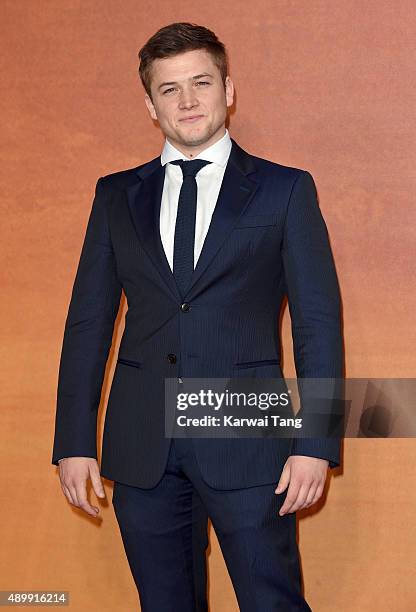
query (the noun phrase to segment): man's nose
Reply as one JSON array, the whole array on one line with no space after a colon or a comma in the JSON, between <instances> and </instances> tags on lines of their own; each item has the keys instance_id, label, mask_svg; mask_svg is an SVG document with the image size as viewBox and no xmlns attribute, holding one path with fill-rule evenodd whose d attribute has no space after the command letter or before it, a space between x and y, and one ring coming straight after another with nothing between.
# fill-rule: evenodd
<instances>
[{"instance_id":1,"label":"man's nose","mask_svg":"<svg viewBox=\"0 0 416 612\"><path fill-rule=\"evenodd\" d=\"M198 104L198 102L196 94L194 90L190 89L191 90L183 90L180 97L180 107L183 108L187 108L192 107Z\"/></svg>"}]
</instances>

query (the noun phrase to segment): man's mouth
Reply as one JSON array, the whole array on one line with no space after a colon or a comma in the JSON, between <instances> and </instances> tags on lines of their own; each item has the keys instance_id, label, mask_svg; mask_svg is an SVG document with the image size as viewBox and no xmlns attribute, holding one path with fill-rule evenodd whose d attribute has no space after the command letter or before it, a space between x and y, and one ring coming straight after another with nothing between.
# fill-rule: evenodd
<instances>
[{"instance_id":1,"label":"man's mouth","mask_svg":"<svg viewBox=\"0 0 416 612\"><path fill-rule=\"evenodd\" d=\"M203 117L203 115L193 115L195 116L191 116L180 119L180 122L189 123L193 123L197 121Z\"/></svg>"}]
</instances>

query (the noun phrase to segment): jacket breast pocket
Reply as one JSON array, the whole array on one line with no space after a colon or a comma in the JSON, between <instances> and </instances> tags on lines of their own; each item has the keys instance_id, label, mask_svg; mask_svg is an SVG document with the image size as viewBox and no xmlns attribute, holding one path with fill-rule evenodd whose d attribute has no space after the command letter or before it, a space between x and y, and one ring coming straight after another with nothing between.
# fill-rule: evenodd
<instances>
[{"instance_id":1,"label":"jacket breast pocket","mask_svg":"<svg viewBox=\"0 0 416 612\"><path fill-rule=\"evenodd\" d=\"M237 222L235 229L248 228L260 227L273 226L277 225L279 218L279 213L274 213L272 214L246 215L242 216Z\"/></svg>"}]
</instances>

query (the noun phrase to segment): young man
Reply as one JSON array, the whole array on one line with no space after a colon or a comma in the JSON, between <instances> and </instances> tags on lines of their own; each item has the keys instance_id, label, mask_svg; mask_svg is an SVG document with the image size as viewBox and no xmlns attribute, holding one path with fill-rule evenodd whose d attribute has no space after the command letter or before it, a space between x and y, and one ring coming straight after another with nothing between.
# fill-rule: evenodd
<instances>
[{"instance_id":1,"label":"young man","mask_svg":"<svg viewBox=\"0 0 416 612\"><path fill-rule=\"evenodd\" d=\"M233 104L234 86L228 73L225 47L209 29L188 23L174 23L159 30L140 51L140 76L146 92L145 102L152 119L157 120L166 139L160 156L138 167L99 178L68 312L60 364L55 436L52 463L60 466L61 485L69 502L95 517L99 511L87 502L86 483L89 477L98 496L104 496L97 459L96 427L101 388L122 289L128 301L128 312L107 407L102 448L101 476L114 480L113 504L143 612L186 612L207 610L205 558L208 516L216 532L242 612L302 611L311 610L302 595L296 532L296 511L314 504L321 497L328 468L339 465L339 441L332 439L230 439L170 438L165 436L164 378L201 377L282 377L277 326L284 296L288 296L298 377L340 377L343 373L339 288L325 224L319 209L313 177L306 171L281 165L248 154L233 140L225 126L228 108Z\"/></svg>"}]
</instances>

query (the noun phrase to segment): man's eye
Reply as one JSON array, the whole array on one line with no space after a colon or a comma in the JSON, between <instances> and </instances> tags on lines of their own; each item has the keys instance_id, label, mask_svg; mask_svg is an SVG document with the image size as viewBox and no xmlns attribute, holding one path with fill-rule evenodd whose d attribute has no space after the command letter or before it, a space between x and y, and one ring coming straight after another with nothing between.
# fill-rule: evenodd
<instances>
[{"instance_id":1,"label":"man's eye","mask_svg":"<svg viewBox=\"0 0 416 612\"><path fill-rule=\"evenodd\" d=\"M170 92L175 90L174 86L163 91L163 95L170 93ZM195 83L198 85L210 85L210 82L202 81L200 81Z\"/></svg>"}]
</instances>

